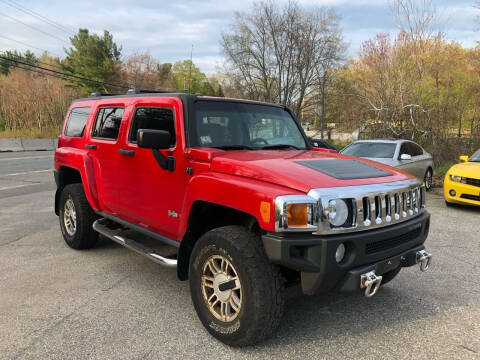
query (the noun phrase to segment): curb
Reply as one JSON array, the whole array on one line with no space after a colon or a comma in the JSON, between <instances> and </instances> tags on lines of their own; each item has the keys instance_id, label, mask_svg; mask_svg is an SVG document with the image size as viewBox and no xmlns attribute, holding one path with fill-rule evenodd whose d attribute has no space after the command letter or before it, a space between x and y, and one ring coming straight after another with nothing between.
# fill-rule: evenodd
<instances>
[{"instance_id":1,"label":"curb","mask_svg":"<svg viewBox=\"0 0 480 360\"><path fill-rule=\"evenodd\" d=\"M11 139L0 139L0 152L13 152L30 151L51 150L55 150L57 146L57 139L26 139L15 138Z\"/></svg>"}]
</instances>

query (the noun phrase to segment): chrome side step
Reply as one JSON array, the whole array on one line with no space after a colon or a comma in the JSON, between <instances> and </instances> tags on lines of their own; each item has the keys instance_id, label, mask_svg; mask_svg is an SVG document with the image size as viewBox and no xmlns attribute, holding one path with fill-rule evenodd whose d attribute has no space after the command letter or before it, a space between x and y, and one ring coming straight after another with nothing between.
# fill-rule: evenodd
<instances>
[{"instance_id":1,"label":"chrome side step","mask_svg":"<svg viewBox=\"0 0 480 360\"><path fill-rule=\"evenodd\" d=\"M121 231L114 229L109 228L105 223L109 220L106 219L98 219L93 224L93 229L99 233L121 245L140 254L161 265L167 267L173 268L177 267L177 260L162 256L156 253L151 249L138 242L128 238L118 235Z\"/></svg>"}]
</instances>

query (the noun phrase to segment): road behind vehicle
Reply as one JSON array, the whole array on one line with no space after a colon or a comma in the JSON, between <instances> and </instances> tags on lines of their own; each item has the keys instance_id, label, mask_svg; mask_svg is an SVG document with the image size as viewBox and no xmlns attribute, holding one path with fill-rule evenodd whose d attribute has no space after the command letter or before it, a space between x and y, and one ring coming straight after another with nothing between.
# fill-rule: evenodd
<instances>
[{"instance_id":1,"label":"road behind vehicle","mask_svg":"<svg viewBox=\"0 0 480 360\"><path fill-rule=\"evenodd\" d=\"M191 297L198 316L207 330L216 338L229 345L244 346L260 341L270 335L280 323L284 307L283 290L286 285L299 284L305 294L363 290L368 298L375 295L382 285L396 277L402 268L419 264L422 272L428 268L432 257L423 246L429 232L430 216L425 207L425 188L414 177L387 166L313 148L291 111L283 106L250 101L171 93L148 93L133 90L129 95L105 96L97 94L74 102L69 109L55 155L56 182L55 209L65 243L75 250L94 247L98 233L164 266L176 268L179 280L189 280ZM127 229L152 238L178 249L176 256L162 256L128 234Z\"/></svg>"},{"instance_id":2,"label":"road behind vehicle","mask_svg":"<svg viewBox=\"0 0 480 360\"><path fill-rule=\"evenodd\" d=\"M380 139L378 140L357 140L340 151L342 154L365 158L374 161L382 163L405 171L415 176L425 184L426 190L430 190L432 186L433 168L433 157L419 145L412 141L408 140L398 140Z\"/></svg>"},{"instance_id":3,"label":"road behind vehicle","mask_svg":"<svg viewBox=\"0 0 480 360\"><path fill-rule=\"evenodd\" d=\"M444 193L445 201L447 206L454 204L462 204L480 206L480 148L470 157L464 155L459 157L461 163L452 166L445 175L444 180Z\"/></svg>"}]
</instances>

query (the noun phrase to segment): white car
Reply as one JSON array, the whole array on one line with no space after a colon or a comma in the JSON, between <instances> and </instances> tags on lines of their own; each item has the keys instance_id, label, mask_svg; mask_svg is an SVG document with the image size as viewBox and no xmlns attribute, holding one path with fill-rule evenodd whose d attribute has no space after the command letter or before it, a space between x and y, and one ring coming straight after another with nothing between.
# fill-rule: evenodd
<instances>
[{"instance_id":1,"label":"white car","mask_svg":"<svg viewBox=\"0 0 480 360\"><path fill-rule=\"evenodd\" d=\"M397 140L380 139L376 140L360 140L352 143L339 152L346 155L364 158L398 168L415 176L424 182L427 190L431 190L433 171L433 160L431 154L425 151L421 146L414 142L409 140Z\"/></svg>"}]
</instances>

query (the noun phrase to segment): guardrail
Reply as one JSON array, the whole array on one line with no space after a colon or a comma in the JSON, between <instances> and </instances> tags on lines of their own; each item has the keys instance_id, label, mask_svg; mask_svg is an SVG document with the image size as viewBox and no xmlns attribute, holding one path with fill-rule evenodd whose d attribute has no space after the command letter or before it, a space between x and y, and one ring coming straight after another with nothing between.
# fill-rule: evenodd
<instances>
[{"instance_id":1,"label":"guardrail","mask_svg":"<svg viewBox=\"0 0 480 360\"><path fill-rule=\"evenodd\" d=\"M29 139L13 138L8 139L0 139L0 152L17 152L26 151L49 150L55 150L57 146L57 139Z\"/></svg>"}]
</instances>

